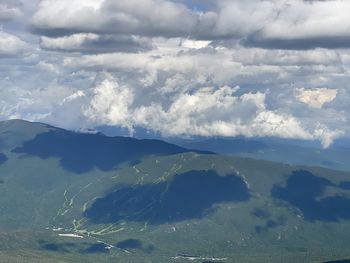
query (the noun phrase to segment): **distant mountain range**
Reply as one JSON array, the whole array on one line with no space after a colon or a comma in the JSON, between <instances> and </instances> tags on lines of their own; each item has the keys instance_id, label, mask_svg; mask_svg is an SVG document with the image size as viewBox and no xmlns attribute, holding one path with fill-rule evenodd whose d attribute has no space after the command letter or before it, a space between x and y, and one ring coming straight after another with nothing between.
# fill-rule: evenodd
<instances>
[{"instance_id":1,"label":"distant mountain range","mask_svg":"<svg viewBox=\"0 0 350 263\"><path fill-rule=\"evenodd\" d=\"M165 138L158 134L136 127L134 136L138 138L158 139L170 142L181 146L187 148L213 152L220 154L239 156L297 165L316 166L345 171L350 171L350 164L349 160L350 152L350 139L345 138L336 140L330 148L323 149L321 144L317 141L313 141L293 139L287 139L270 137L266 138L245 138L241 137L227 138L222 137L214 138L196 137L188 139L176 138ZM110 126L99 126L96 130L109 136L113 136L117 134L128 135L128 130Z\"/></svg>"},{"instance_id":2,"label":"distant mountain range","mask_svg":"<svg viewBox=\"0 0 350 263\"><path fill-rule=\"evenodd\" d=\"M204 151L211 151L220 154L226 154L265 160L279 162L296 165L316 166L339 170L350 171L350 164L349 160L350 152L350 147L347 146L346 140L336 142L334 146L327 149L324 149L315 143L305 141L304 146L301 141L297 141L272 138L265 138L245 139L239 138L233 139L215 138L217 139L193 140L182 140L178 139L170 141L181 146Z\"/></svg>"},{"instance_id":3,"label":"distant mountain range","mask_svg":"<svg viewBox=\"0 0 350 263\"><path fill-rule=\"evenodd\" d=\"M315 167L291 165L302 159L304 164L313 165L320 160L332 161L336 160L344 161L330 149L320 153L320 158L314 159L317 154L311 151L312 147L276 144L264 141L215 139L203 141L182 141L180 146L159 140L140 140L123 137L109 137L102 134L87 134L68 131L39 123L14 120L0 123L0 262L194 262L322 262L350 258L348 246L350 239L350 173ZM286 163L280 163L237 156L241 154L258 158L262 156L275 160L279 158ZM312 153L311 160L304 160Z\"/></svg>"}]
</instances>

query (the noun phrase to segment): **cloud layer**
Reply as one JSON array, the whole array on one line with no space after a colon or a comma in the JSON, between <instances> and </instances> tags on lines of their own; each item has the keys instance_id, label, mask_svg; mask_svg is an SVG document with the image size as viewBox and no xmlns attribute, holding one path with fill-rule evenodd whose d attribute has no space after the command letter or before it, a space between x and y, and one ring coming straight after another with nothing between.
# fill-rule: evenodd
<instances>
[{"instance_id":1,"label":"cloud layer","mask_svg":"<svg viewBox=\"0 0 350 263\"><path fill-rule=\"evenodd\" d=\"M349 67L350 63L350 20L346 11L350 9L349 1L337 0L312 1L294 0L262 0L242 1L210 0L206 1L168 0L123 1L111 0L64 0L60 1L48 0L25 2L0 0L0 22L3 28L0 32L0 119L21 118L46 122L70 129L92 128L102 125L112 125L128 129L131 133L139 127L167 136L271 136L321 141L326 148L337 138L350 135L349 117L350 113Z\"/></svg>"},{"instance_id":2,"label":"cloud layer","mask_svg":"<svg viewBox=\"0 0 350 263\"><path fill-rule=\"evenodd\" d=\"M320 1L286 0L279 1L265 0L241 1L237 0L229 1L217 1L214 9L201 12L191 9L183 3L161 0L147 0L143 1L133 0L125 2L112 0L76 1L62 0L64 1L44 0L40 5L38 10L31 19L34 32L52 36L92 32L102 34L131 34L144 36L173 37L187 37L195 39L215 40L236 39L244 45L268 48L297 49L306 49L318 47L331 48L339 48L350 47L350 23L347 12L350 8L350 2L342 0Z\"/></svg>"}]
</instances>

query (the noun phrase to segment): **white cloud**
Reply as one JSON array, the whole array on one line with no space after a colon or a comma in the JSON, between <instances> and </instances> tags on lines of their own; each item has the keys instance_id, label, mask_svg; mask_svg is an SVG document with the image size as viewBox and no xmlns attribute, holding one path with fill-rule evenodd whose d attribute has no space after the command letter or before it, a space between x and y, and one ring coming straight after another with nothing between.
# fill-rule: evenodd
<instances>
[{"instance_id":1,"label":"white cloud","mask_svg":"<svg viewBox=\"0 0 350 263\"><path fill-rule=\"evenodd\" d=\"M328 147L333 140L343 134L340 130L333 131L318 123L311 127L306 128L298 119L290 115L267 109L266 104L266 98L267 94L259 92L253 93L249 92L238 96L239 88L226 86L216 89L209 87L200 88L193 93L180 93L173 97L166 106L155 99L151 102L139 104L135 88L122 84L110 75L92 88L93 92L85 107L84 114L94 125L115 125L127 128L132 132L137 126L158 132L165 136L239 136L254 137L273 136L285 138L295 138L312 140L320 140L324 146Z\"/></svg>"},{"instance_id":2,"label":"white cloud","mask_svg":"<svg viewBox=\"0 0 350 263\"><path fill-rule=\"evenodd\" d=\"M0 21L8 21L16 18L21 16L22 15L22 11L16 6L9 6L8 4L0 2Z\"/></svg>"},{"instance_id":3,"label":"white cloud","mask_svg":"<svg viewBox=\"0 0 350 263\"><path fill-rule=\"evenodd\" d=\"M253 137L274 136L286 138L315 139L313 132L308 131L303 128L301 123L295 117L268 110L265 105L266 94L262 93L246 93L240 96L236 94L239 88L231 88L226 86L216 90L209 88L203 88L192 94L182 94L172 101L168 109L164 109L161 105L155 103L147 107L141 107L133 112L134 117L137 125L159 132L164 135L169 136L181 136L185 135L208 136L240 136Z\"/></svg>"},{"instance_id":4,"label":"white cloud","mask_svg":"<svg viewBox=\"0 0 350 263\"><path fill-rule=\"evenodd\" d=\"M195 49L199 49L207 47L210 43L210 41L198 41L187 39L181 42L181 46L185 48Z\"/></svg>"},{"instance_id":5,"label":"white cloud","mask_svg":"<svg viewBox=\"0 0 350 263\"><path fill-rule=\"evenodd\" d=\"M318 126L315 130L315 139L319 139L321 141L322 145L324 148L328 148L334 141L334 140L339 138L343 136L345 132L338 129L332 130L327 127L323 126L325 125L318 124Z\"/></svg>"},{"instance_id":6,"label":"white cloud","mask_svg":"<svg viewBox=\"0 0 350 263\"><path fill-rule=\"evenodd\" d=\"M80 33L82 32L104 34L128 34L148 36L179 37L210 40L217 39L238 39L249 45L261 46L269 48L278 47L290 49L304 49L318 47L350 47L350 37L348 13L350 2L341 0L323 1L286 0L279 1L265 0L242 1L238 0L228 1L218 1L216 9L203 12L197 12L188 8L183 4L165 0L126 1L108 0L89 1L65 0L61 1L49 0L43 0L33 18L32 23L37 32L49 35Z\"/></svg>"},{"instance_id":7,"label":"white cloud","mask_svg":"<svg viewBox=\"0 0 350 263\"><path fill-rule=\"evenodd\" d=\"M300 101L308 105L313 108L322 108L324 104L328 103L333 101L337 96L338 91L335 89L320 88L312 89L298 88L300 89L296 89L296 98Z\"/></svg>"},{"instance_id":8,"label":"white cloud","mask_svg":"<svg viewBox=\"0 0 350 263\"><path fill-rule=\"evenodd\" d=\"M74 101L78 99L86 96L84 92L80 90L76 91L78 92L72 93L74 94L67 96L69 97L64 98L60 104L63 105L67 103L68 102Z\"/></svg>"},{"instance_id":9,"label":"white cloud","mask_svg":"<svg viewBox=\"0 0 350 263\"><path fill-rule=\"evenodd\" d=\"M151 49L152 47L151 41L149 39L133 36L127 36L123 35L117 36L105 35L101 36L96 34L90 33L81 33L68 36L55 38L51 38L43 36L40 44L42 49L66 52L100 53L123 52L136 52L145 51Z\"/></svg>"},{"instance_id":10,"label":"white cloud","mask_svg":"<svg viewBox=\"0 0 350 263\"><path fill-rule=\"evenodd\" d=\"M172 35L182 35L189 32L196 22L196 18L184 5L175 3L170 1L161 1L149 0L141 1L133 0L129 1L99 0L80 1L74 0L65 0L61 1L47 0L43 0L40 4L39 9L33 17L32 24L41 32L57 31L58 34L66 30L71 32L112 33L121 33L149 35L166 35L169 33Z\"/></svg>"},{"instance_id":11,"label":"white cloud","mask_svg":"<svg viewBox=\"0 0 350 263\"><path fill-rule=\"evenodd\" d=\"M348 47L350 43L350 33L349 29L350 23L347 12L350 7L349 1L339 0L314 1L294 0L285 0L279 1L265 0L243 1L235 0L233 1L223 1L218 16L218 20L214 31L218 36L225 37L235 36L238 38L244 39L246 44L270 48L305 49L317 47Z\"/></svg>"},{"instance_id":12,"label":"white cloud","mask_svg":"<svg viewBox=\"0 0 350 263\"><path fill-rule=\"evenodd\" d=\"M99 36L95 34L90 33L88 34L75 34L70 36L58 38L41 37L41 46L46 49L61 50L79 50L84 43L84 42L89 41L95 41L99 39Z\"/></svg>"},{"instance_id":13,"label":"white cloud","mask_svg":"<svg viewBox=\"0 0 350 263\"><path fill-rule=\"evenodd\" d=\"M24 52L24 51L28 50L29 46L29 45L18 37L9 33L2 31L0 31L0 56L6 56L4 57L11 56L17 56Z\"/></svg>"},{"instance_id":14,"label":"white cloud","mask_svg":"<svg viewBox=\"0 0 350 263\"><path fill-rule=\"evenodd\" d=\"M39 7L37 11L32 19L34 25L40 25L41 28L60 28L62 29L70 25L70 27L77 27L90 18L92 19L96 17L101 6L104 0L87 0L82 2L75 0L62 0L58 1L50 0L44 0L40 2ZM92 20L84 27L93 27L96 21ZM102 26L100 24L95 26Z\"/></svg>"},{"instance_id":15,"label":"white cloud","mask_svg":"<svg viewBox=\"0 0 350 263\"><path fill-rule=\"evenodd\" d=\"M85 111L85 115L94 122L100 124L118 125L126 128L132 129L132 122L129 110L130 105L133 103L134 98L134 94L128 87L124 86L120 86L118 82L114 81L111 77L109 77L95 87L93 91L93 95L89 106Z\"/></svg>"}]
</instances>

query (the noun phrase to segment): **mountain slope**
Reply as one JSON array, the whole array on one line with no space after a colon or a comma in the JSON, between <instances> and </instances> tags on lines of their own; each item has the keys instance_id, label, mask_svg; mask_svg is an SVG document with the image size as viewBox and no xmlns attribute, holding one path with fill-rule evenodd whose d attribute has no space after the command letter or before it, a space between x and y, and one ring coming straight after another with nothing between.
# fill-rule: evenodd
<instances>
[{"instance_id":1,"label":"mountain slope","mask_svg":"<svg viewBox=\"0 0 350 263\"><path fill-rule=\"evenodd\" d=\"M237 157L195 153L156 141L140 141L119 138L124 146L119 148L116 141L101 135L89 135L69 132L37 124L25 124L43 127L44 133L32 134L24 139L12 135L25 132L13 130L1 136L3 143L13 147L0 149L7 159L0 164L0 206L2 214L0 218L0 255L5 261L32 262L89 262L294 262L320 262L350 257L348 246L350 239L350 174L325 169L288 165ZM128 148L128 142L140 152L134 153ZM106 164L100 156L112 155Z\"/></svg>"}]
</instances>

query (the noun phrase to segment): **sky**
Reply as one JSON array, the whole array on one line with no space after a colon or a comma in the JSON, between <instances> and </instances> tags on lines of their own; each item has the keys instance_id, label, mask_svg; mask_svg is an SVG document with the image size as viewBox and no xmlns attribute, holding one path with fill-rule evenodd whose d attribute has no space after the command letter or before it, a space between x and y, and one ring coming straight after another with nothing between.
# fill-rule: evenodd
<instances>
[{"instance_id":1,"label":"sky","mask_svg":"<svg viewBox=\"0 0 350 263\"><path fill-rule=\"evenodd\" d=\"M326 148L336 139L350 136L350 51L350 1L344 0L204 0L200 1L176 0L30 0L0 0L0 120L17 118L48 123L68 129L91 129L104 125L113 126L128 130L131 136L139 127L166 137L215 136L276 137L294 139L317 140Z\"/></svg>"}]
</instances>

